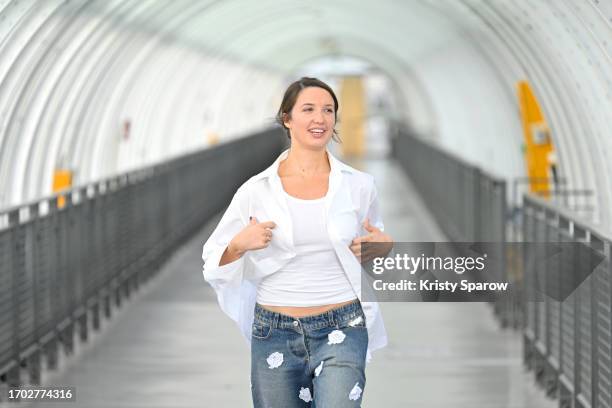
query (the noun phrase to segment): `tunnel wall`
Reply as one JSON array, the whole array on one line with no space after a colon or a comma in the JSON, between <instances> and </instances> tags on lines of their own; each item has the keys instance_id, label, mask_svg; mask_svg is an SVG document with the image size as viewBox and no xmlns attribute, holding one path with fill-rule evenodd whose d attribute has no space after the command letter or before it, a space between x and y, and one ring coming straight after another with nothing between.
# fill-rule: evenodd
<instances>
[{"instance_id":1,"label":"tunnel wall","mask_svg":"<svg viewBox=\"0 0 612 408\"><path fill-rule=\"evenodd\" d=\"M72 169L75 183L88 182L165 159L258 130L271 123L287 78L307 59L342 54L364 57L392 78L398 95L398 110L389 114L413 127L423 136L500 176L516 178L523 175L518 107L514 95L517 81L525 79L532 85L546 115L558 153L560 176L567 180L568 201L559 203L610 229L612 182L612 143L609 116L612 111L611 29L612 9L608 2L565 0L549 2L418 1L370 3L335 2L324 5L290 5L269 0L254 3L208 1L146 2L119 0L101 1L3 0L0 5L0 208L50 194L54 170ZM324 34L316 30L314 21L325 25ZM590 190L591 195L574 194L578 190Z\"/></svg>"},{"instance_id":2,"label":"tunnel wall","mask_svg":"<svg viewBox=\"0 0 612 408\"><path fill-rule=\"evenodd\" d=\"M457 40L416 61L414 74L434 108L430 123L420 121L423 129L435 128L438 132L428 135L464 158L498 174L515 177L521 176L520 166L522 158L519 150L523 137L520 127L516 86L518 81L527 80L534 89L549 125L557 154L560 177L567 181L564 187L566 194L555 201L588 220L607 228L611 228L612 160L612 125L609 119L612 112L612 72L610 59L612 54L612 9L609 2L597 1L511 2L487 2L470 0L462 2L429 2L443 15L458 23ZM502 115L493 121L497 107ZM484 118L480 113L483 108L489 115ZM589 190L592 194L581 194L578 190ZM463 149L457 149L459 140Z\"/></svg>"}]
</instances>

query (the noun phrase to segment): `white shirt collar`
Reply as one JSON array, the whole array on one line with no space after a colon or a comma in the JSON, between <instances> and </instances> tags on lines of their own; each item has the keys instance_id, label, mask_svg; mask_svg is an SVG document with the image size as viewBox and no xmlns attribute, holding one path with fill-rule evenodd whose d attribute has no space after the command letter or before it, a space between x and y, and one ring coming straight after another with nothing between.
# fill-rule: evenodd
<instances>
[{"instance_id":1,"label":"white shirt collar","mask_svg":"<svg viewBox=\"0 0 612 408\"><path fill-rule=\"evenodd\" d=\"M271 186L274 197L283 210L278 216L278 221L287 227L287 237L293 247L293 236L292 225L286 200L283 190L282 182L278 173L278 169L280 162L288 157L289 148L281 153L274 163L265 170L252 178L253 181L267 179ZM356 170L338 160L326 148L330 164L330 173L329 178L328 191L325 197L325 204L326 214L328 213L335 196L342 183L344 172L351 173L355 172Z\"/></svg>"},{"instance_id":2,"label":"white shirt collar","mask_svg":"<svg viewBox=\"0 0 612 408\"><path fill-rule=\"evenodd\" d=\"M257 180L265 178L279 178L278 173L278 169L280 162L284 160L288 157L289 149L282 152L272 165L254 177L254 180ZM329 149L326 149L327 154L329 159L331 172L330 175L330 179L335 175L341 172L345 172L354 173L355 169L345 164L339 160L330 153Z\"/></svg>"}]
</instances>

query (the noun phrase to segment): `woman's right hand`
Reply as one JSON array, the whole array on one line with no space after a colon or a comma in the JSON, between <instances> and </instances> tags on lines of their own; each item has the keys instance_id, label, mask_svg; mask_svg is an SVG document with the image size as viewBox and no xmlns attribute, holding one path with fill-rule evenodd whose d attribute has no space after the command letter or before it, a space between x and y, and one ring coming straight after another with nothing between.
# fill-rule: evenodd
<instances>
[{"instance_id":1,"label":"woman's right hand","mask_svg":"<svg viewBox=\"0 0 612 408\"><path fill-rule=\"evenodd\" d=\"M243 255L247 251L261 249L267 247L272 238L272 229L276 227L275 223L271 221L263 222L259 223L255 217L251 217L249 224L244 228L232 239L228 245L228 250L239 256Z\"/></svg>"},{"instance_id":2,"label":"woman's right hand","mask_svg":"<svg viewBox=\"0 0 612 408\"><path fill-rule=\"evenodd\" d=\"M251 217L249 224L238 233L229 243L221 257L219 264L219 266L222 266L232 262L240 258L246 251L260 249L267 247L272 238L272 230L277 225L271 221L259 223L255 217Z\"/></svg>"}]
</instances>

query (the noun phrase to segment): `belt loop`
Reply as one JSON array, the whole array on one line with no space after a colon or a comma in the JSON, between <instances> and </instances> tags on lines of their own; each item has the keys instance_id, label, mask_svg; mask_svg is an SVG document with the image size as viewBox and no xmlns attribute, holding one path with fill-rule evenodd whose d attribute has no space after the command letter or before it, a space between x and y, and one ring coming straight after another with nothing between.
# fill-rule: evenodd
<instances>
[{"instance_id":1,"label":"belt loop","mask_svg":"<svg viewBox=\"0 0 612 408\"><path fill-rule=\"evenodd\" d=\"M254 310L254 319L257 320L257 318L261 316L261 313L260 306L256 303Z\"/></svg>"},{"instance_id":2,"label":"belt loop","mask_svg":"<svg viewBox=\"0 0 612 408\"><path fill-rule=\"evenodd\" d=\"M330 325L332 326L332 327L336 325L335 322L334 314L335 314L333 309L328 312L329 316Z\"/></svg>"},{"instance_id":3,"label":"belt loop","mask_svg":"<svg viewBox=\"0 0 612 408\"><path fill-rule=\"evenodd\" d=\"M272 325L273 328L278 328L278 323L280 315L279 313L275 312L272 319L273 320Z\"/></svg>"}]
</instances>

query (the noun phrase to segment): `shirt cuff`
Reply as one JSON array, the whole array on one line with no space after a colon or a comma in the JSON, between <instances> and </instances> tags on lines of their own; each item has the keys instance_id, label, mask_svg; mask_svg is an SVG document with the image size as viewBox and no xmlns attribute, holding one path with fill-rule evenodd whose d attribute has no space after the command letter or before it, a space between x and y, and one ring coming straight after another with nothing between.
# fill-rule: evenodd
<instances>
[{"instance_id":1,"label":"shirt cuff","mask_svg":"<svg viewBox=\"0 0 612 408\"><path fill-rule=\"evenodd\" d=\"M220 261L226 248L224 247L218 249L211 253L205 263L203 273L204 279L214 287L221 285L240 285L241 282L242 272L244 268L244 255L237 259L225 265L219 266Z\"/></svg>"}]
</instances>

